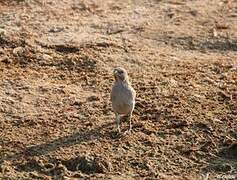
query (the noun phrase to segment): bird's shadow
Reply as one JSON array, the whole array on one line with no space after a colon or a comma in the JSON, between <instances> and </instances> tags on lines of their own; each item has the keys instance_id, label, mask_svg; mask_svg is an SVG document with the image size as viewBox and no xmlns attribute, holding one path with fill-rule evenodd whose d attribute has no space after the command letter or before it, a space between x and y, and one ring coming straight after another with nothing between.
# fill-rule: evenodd
<instances>
[{"instance_id":1,"label":"bird's shadow","mask_svg":"<svg viewBox=\"0 0 237 180\"><path fill-rule=\"evenodd\" d=\"M114 135L113 131L102 133L102 130L109 128L107 127L112 127L109 129L113 129L114 122L109 122L111 123L104 124L96 128L89 130L74 133L74 134L62 137L59 138L49 142L24 148L23 150L12 155L8 155L4 157L1 157L0 162L1 165L3 161L7 160L14 160L19 159L23 157L38 156L44 155L48 153L56 150L62 147L68 147L76 144L80 144L84 142L87 142L100 139L103 138L107 138L105 137L116 139L116 138L120 138L120 136L114 136Z\"/></svg>"}]
</instances>

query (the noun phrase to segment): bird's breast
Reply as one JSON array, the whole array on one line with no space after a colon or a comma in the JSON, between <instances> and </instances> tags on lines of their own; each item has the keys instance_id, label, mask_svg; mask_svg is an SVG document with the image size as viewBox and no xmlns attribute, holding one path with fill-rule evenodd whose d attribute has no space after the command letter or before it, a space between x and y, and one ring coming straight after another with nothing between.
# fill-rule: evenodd
<instances>
[{"instance_id":1,"label":"bird's breast","mask_svg":"<svg viewBox=\"0 0 237 180\"><path fill-rule=\"evenodd\" d=\"M135 94L133 88L129 86L124 86L120 84L117 85L115 84L112 90L111 95L112 104L113 110L120 114L127 114L133 110L135 103Z\"/></svg>"}]
</instances>

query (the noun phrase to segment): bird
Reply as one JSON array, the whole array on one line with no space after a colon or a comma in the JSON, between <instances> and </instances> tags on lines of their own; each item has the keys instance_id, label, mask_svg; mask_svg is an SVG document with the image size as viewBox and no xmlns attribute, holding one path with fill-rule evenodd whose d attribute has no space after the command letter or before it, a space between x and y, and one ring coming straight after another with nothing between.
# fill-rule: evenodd
<instances>
[{"instance_id":1,"label":"bird","mask_svg":"<svg viewBox=\"0 0 237 180\"><path fill-rule=\"evenodd\" d=\"M112 108L115 114L116 126L119 133L121 133L120 126L120 120L122 116L127 116L129 121L129 130L124 132L130 132L132 129L132 125L131 118L135 105L136 92L132 86L129 80L129 77L127 72L124 68L120 67L116 67L113 71L113 75L115 79L112 89L110 97L112 102Z\"/></svg>"}]
</instances>

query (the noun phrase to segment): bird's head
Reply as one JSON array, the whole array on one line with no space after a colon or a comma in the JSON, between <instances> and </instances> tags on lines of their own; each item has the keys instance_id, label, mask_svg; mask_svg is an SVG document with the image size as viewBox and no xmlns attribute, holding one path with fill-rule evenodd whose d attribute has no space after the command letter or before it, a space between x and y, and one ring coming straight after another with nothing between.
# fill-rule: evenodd
<instances>
[{"instance_id":1,"label":"bird's head","mask_svg":"<svg viewBox=\"0 0 237 180\"><path fill-rule=\"evenodd\" d=\"M116 81L128 81L128 76L127 72L124 68L118 67L116 67L113 72L113 74L115 78Z\"/></svg>"}]
</instances>

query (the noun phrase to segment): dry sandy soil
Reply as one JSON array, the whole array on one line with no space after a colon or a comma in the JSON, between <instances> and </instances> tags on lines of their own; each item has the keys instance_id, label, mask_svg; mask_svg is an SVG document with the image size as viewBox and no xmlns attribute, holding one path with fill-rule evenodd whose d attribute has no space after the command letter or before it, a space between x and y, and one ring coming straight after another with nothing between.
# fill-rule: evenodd
<instances>
[{"instance_id":1,"label":"dry sandy soil","mask_svg":"<svg viewBox=\"0 0 237 180\"><path fill-rule=\"evenodd\" d=\"M0 177L4 179L71 179L75 178L102 179L199 179L205 175L212 179L223 177L237 178L237 13L237 0L231 0L93 0L0 0L0 171ZM116 66L125 67L128 71L137 94L136 108L133 117L133 130L131 134L121 135L116 134L115 123L110 101L110 91L113 83L112 70ZM123 132L128 126L128 122L124 119L122 128Z\"/></svg>"}]
</instances>

